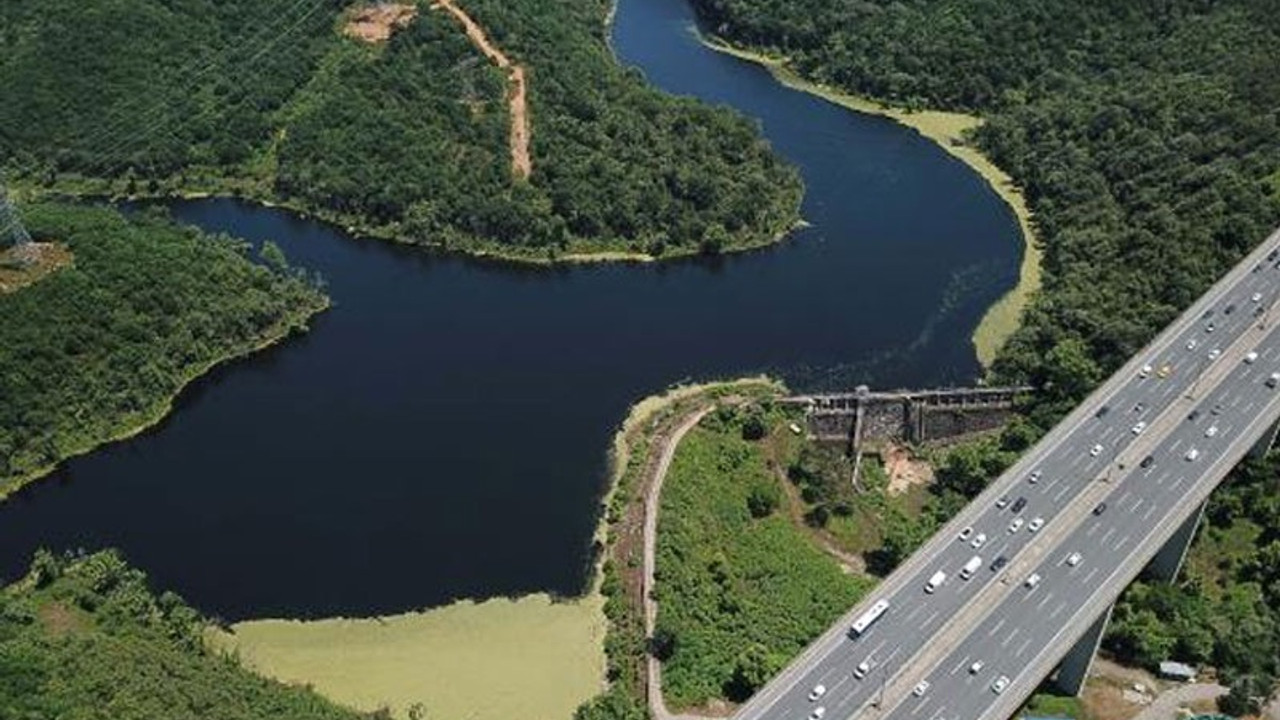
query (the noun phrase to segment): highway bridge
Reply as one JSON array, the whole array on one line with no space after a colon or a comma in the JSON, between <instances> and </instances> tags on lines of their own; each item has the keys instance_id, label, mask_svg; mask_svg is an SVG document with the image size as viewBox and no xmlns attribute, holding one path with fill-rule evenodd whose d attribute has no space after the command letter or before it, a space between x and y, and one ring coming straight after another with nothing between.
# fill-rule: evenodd
<instances>
[{"instance_id":1,"label":"highway bridge","mask_svg":"<svg viewBox=\"0 0 1280 720\"><path fill-rule=\"evenodd\" d=\"M1280 414L1280 392L1272 373L1280 373L1280 263L1280 234L1278 230L1100 387L882 583L745 704L734 717L740 720L887 718L894 720L1006 720L1047 677L1072 693L1080 689L1116 598L1148 565L1155 576L1172 579L1179 568L1210 493L1247 453L1271 446ZM878 603L888 607L859 634L851 627ZM965 565L977 567L966 580Z\"/></svg>"}]
</instances>

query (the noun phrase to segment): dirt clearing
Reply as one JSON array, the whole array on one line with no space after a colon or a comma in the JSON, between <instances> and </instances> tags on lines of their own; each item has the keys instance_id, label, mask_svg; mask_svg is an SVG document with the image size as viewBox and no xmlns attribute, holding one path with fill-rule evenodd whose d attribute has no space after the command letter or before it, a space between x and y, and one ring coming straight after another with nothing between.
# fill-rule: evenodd
<instances>
[{"instance_id":1,"label":"dirt clearing","mask_svg":"<svg viewBox=\"0 0 1280 720\"><path fill-rule=\"evenodd\" d=\"M933 469L929 463L912 458L910 451L906 448L891 444L883 453L883 460L886 472L889 478L889 482L887 491L889 495L901 495L908 491L912 486L932 484L934 477Z\"/></svg>"},{"instance_id":2,"label":"dirt clearing","mask_svg":"<svg viewBox=\"0 0 1280 720\"><path fill-rule=\"evenodd\" d=\"M521 66L513 64L505 54L490 42L483 28L451 0L438 0L431 8L445 10L455 17L463 26L467 36L480 51L500 68L509 71L509 101L511 119L510 142L512 158L512 172L518 178L527 179L532 171L531 157L529 151L530 139L529 118L525 69Z\"/></svg>"},{"instance_id":3,"label":"dirt clearing","mask_svg":"<svg viewBox=\"0 0 1280 720\"><path fill-rule=\"evenodd\" d=\"M406 27L416 18L418 11L417 7L411 4L380 3L360 8L354 11L344 29L346 35L368 43L379 43L387 41L395 30Z\"/></svg>"},{"instance_id":4,"label":"dirt clearing","mask_svg":"<svg viewBox=\"0 0 1280 720\"><path fill-rule=\"evenodd\" d=\"M0 295L10 293L35 283L61 268L71 265L74 258L68 247L60 243L37 243L33 242L0 251Z\"/></svg>"}]
</instances>

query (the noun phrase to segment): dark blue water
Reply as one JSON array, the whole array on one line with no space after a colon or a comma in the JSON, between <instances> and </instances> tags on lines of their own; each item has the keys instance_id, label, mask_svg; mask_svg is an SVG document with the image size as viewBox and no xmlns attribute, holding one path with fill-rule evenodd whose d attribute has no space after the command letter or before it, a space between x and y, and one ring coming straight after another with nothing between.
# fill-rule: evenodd
<instances>
[{"instance_id":1,"label":"dark blue water","mask_svg":"<svg viewBox=\"0 0 1280 720\"><path fill-rule=\"evenodd\" d=\"M202 608L225 617L363 615L443 604L451 599L542 591L575 594L583 584L610 437L631 403L674 382L770 371L798 387L919 386L970 382L978 372L969 337L984 310L1014 283L1021 245L1012 216L976 175L915 133L880 119L859 116L778 85L755 66L704 50L688 32L690 13L679 0L623 0L614 40L621 59L639 65L659 87L732 105L759 119L776 149L802 168L808 191L803 213L814 224L777 249L706 263L530 270L457 259L349 237L327 226L225 199L175 204L175 216L207 229L278 242L293 261L324 273L337 306L317 319L310 334L216 371L183 394L172 417L153 432L68 463L60 473L0 507L0 576L17 576L36 547L119 547L161 585L176 589Z\"/></svg>"}]
</instances>

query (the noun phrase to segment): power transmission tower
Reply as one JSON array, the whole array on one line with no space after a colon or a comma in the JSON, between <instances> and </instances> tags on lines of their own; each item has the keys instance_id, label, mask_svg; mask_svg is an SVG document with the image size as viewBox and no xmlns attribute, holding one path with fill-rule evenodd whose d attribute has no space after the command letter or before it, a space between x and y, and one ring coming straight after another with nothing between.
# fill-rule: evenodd
<instances>
[{"instance_id":1,"label":"power transmission tower","mask_svg":"<svg viewBox=\"0 0 1280 720\"><path fill-rule=\"evenodd\" d=\"M7 190L4 186L0 185L0 249L29 244L31 239L21 220L19 214L10 201Z\"/></svg>"}]
</instances>

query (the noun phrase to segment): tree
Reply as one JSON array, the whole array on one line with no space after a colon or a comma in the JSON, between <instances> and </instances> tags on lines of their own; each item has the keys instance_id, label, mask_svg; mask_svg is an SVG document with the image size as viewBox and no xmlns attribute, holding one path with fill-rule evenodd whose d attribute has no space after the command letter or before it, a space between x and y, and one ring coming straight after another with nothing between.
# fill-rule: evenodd
<instances>
[{"instance_id":1,"label":"tree","mask_svg":"<svg viewBox=\"0 0 1280 720\"><path fill-rule=\"evenodd\" d=\"M747 503L750 514L755 518L762 518L771 514L779 505L781 501L781 491L776 484L767 480L760 480L753 483L748 494Z\"/></svg>"}]
</instances>

